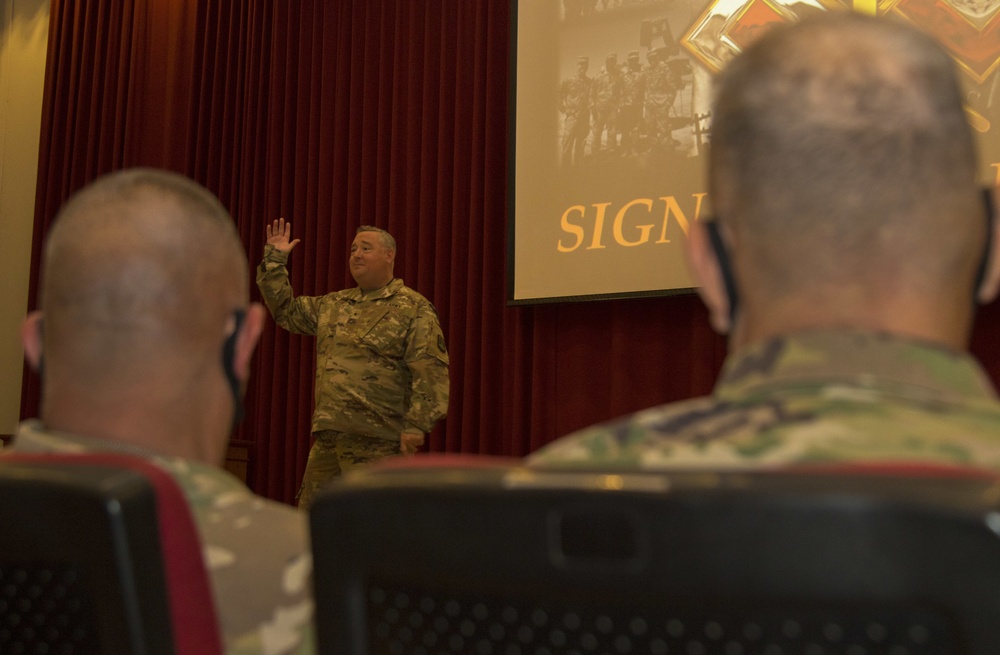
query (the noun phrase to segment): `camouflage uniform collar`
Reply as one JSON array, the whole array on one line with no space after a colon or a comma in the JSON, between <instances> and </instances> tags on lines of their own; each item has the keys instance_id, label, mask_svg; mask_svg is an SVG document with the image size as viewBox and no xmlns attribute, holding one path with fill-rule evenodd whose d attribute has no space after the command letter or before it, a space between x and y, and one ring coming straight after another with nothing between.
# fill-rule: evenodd
<instances>
[{"instance_id":1,"label":"camouflage uniform collar","mask_svg":"<svg viewBox=\"0 0 1000 655\"><path fill-rule=\"evenodd\" d=\"M386 298L393 296L404 286L402 278L393 278L390 282L383 287L366 292L362 290L359 286L352 289L349 298L354 301L367 300L372 300Z\"/></svg>"},{"instance_id":2,"label":"camouflage uniform collar","mask_svg":"<svg viewBox=\"0 0 1000 655\"><path fill-rule=\"evenodd\" d=\"M714 394L718 397L730 399L773 390L777 387L846 386L878 389L886 393L929 398L947 402L968 402L972 400L994 400L998 397L988 377L971 355L933 344L882 333L848 330L830 330L804 333L782 337L752 346L728 356Z\"/></svg>"},{"instance_id":3,"label":"camouflage uniform collar","mask_svg":"<svg viewBox=\"0 0 1000 655\"><path fill-rule=\"evenodd\" d=\"M164 461L171 459L154 451L130 444L94 437L48 430L39 419L28 419L20 424L13 445L15 451L38 453L66 453L107 452L131 455L147 459Z\"/></svg>"}]
</instances>

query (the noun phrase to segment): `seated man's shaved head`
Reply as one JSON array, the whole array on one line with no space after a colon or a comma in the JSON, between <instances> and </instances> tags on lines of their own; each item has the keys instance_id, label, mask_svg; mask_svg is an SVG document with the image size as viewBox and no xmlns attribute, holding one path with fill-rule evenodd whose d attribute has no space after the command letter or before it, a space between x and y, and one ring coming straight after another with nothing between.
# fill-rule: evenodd
<instances>
[{"instance_id":1,"label":"seated man's shaved head","mask_svg":"<svg viewBox=\"0 0 1000 655\"><path fill-rule=\"evenodd\" d=\"M184 494L197 527L215 601L215 612L226 652L297 654L311 650L313 606L309 581L311 563L305 514L287 505L254 495L243 482L222 468L234 420L238 416L251 358L262 328L265 308L249 301L248 262L230 214L209 191L181 175L152 169L130 169L101 177L74 195L58 214L47 236L41 275L40 309L28 315L21 335L27 361L41 372L42 398L40 418L23 421L13 442L12 451L38 455L66 453L122 453L151 462L170 474ZM280 639L274 639L276 617L280 617Z\"/></svg>"},{"instance_id":2,"label":"seated man's shaved head","mask_svg":"<svg viewBox=\"0 0 1000 655\"><path fill-rule=\"evenodd\" d=\"M651 470L708 468L741 469L856 463L974 466L1000 470L1000 398L990 378L967 350L975 304L995 299L1000 281L992 190L979 187L978 172L993 177L978 160L959 85L959 72L947 51L912 24L892 16L873 17L841 9L766 31L721 72L712 117L708 190L715 217L690 224L688 258L716 330L729 333L729 351L711 395L655 407L561 438L532 457L534 465L638 468Z\"/></svg>"},{"instance_id":3,"label":"seated man's shaved head","mask_svg":"<svg viewBox=\"0 0 1000 655\"><path fill-rule=\"evenodd\" d=\"M727 238L742 301L737 343L761 340L780 332L820 326L886 329L963 346L970 326L974 280L985 250L986 227L984 197L977 188L975 147L965 114L952 60L933 40L912 28L844 11L780 28L750 47L721 74L713 122L709 174L712 203ZM716 326L726 330L724 310L713 315Z\"/></svg>"},{"instance_id":4,"label":"seated man's shaved head","mask_svg":"<svg viewBox=\"0 0 1000 655\"><path fill-rule=\"evenodd\" d=\"M225 341L237 330L237 317L248 309L248 274L245 254L229 214L211 193L184 177L163 171L134 169L103 177L74 196L59 213L49 234L43 264L39 314L24 329L42 332L38 359L44 363L42 419L52 430L71 424L78 433L82 421L100 435L108 432L96 423L109 419L92 410L127 413L134 408L160 422L171 416L204 423L195 431L232 420L234 401L217 392L229 388L222 355ZM197 457L218 463L226 442L217 438L202 441ZM253 307L249 337L256 341L261 308ZM237 375L245 379L248 352Z\"/></svg>"}]
</instances>

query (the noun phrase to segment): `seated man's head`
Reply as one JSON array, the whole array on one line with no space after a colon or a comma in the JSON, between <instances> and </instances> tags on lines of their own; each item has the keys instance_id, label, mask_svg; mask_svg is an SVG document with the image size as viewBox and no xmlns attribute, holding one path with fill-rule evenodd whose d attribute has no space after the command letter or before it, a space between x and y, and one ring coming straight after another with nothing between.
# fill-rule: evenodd
<instances>
[{"instance_id":1,"label":"seated man's head","mask_svg":"<svg viewBox=\"0 0 1000 655\"><path fill-rule=\"evenodd\" d=\"M713 117L709 171L710 197L725 252L730 256L737 303L736 313L704 225L692 229L689 256L716 329L730 331L735 346L803 329L856 328L887 331L961 347L966 343L975 298L990 300L996 291L997 266L980 271L987 249L987 204L977 182L977 157L951 57L930 38L901 22L837 11L770 31L729 64L719 78Z\"/></svg>"},{"instance_id":2,"label":"seated man's head","mask_svg":"<svg viewBox=\"0 0 1000 655\"><path fill-rule=\"evenodd\" d=\"M148 169L134 169L107 175L77 193L60 211L48 236L42 265L39 310L29 315L22 334L27 358L43 372L42 419L47 428L129 442L161 452L220 463L262 323L261 307L249 304L247 262L229 213L210 192L180 175Z\"/></svg>"}]
</instances>

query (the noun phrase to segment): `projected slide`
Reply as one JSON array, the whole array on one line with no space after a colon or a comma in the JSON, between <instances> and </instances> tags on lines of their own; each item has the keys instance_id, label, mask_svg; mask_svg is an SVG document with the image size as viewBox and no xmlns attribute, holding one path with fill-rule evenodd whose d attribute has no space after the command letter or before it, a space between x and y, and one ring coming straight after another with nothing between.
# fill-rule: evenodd
<instances>
[{"instance_id":1,"label":"projected slide","mask_svg":"<svg viewBox=\"0 0 1000 655\"><path fill-rule=\"evenodd\" d=\"M1000 59L1000 0L854 0L854 4L830 0L520 0L516 5L514 37L516 110L512 122L511 199L509 232L508 298L515 303L669 294L692 289L684 260L684 245L689 226L710 214L704 171L709 139L713 77L728 60L772 25L822 11L847 10L888 13L917 24L939 38L952 53L964 75L969 121L980 137L983 183L995 183L1000 169L1000 148L994 124L1000 124L1000 86L996 72Z\"/></svg>"}]
</instances>

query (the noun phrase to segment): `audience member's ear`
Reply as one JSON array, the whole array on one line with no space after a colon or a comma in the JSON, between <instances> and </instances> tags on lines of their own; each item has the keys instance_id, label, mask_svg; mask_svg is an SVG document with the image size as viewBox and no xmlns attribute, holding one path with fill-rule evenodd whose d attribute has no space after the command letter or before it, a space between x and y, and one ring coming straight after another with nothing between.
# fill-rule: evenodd
<instances>
[{"instance_id":1,"label":"audience member's ear","mask_svg":"<svg viewBox=\"0 0 1000 655\"><path fill-rule=\"evenodd\" d=\"M41 311L36 310L28 314L22 324L21 333L21 338L26 360L33 370L40 371L43 352L43 337L42 333L43 315Z\"/></svg>"},{"instance_id":2,"label":"audience member's ear","mask_svg":"<svg viewBox=\"0 0 1000 655\"><path fill-rule=\"evenodd\" d=\"M997 222L997 216L995 212L991 218L994 227L991 231L991 241L989 249L988 259L985 265L985 273L981 284L976 292L976 299L981 304L986 304L992 301L1000 291L1000 249L1000 226ZM998 206L1000 190L993 188L994 198L993 208Z\"/></svg>"},{"instance_id":3,"label":"audience member's ear","mask_svg":"<svg viewBox=\"0 0 1000 655\"><path fill-rule=\"evenodd\" d=\"M688 264L696 283L699 295L709 311L711 325L715 331L721 334L727 334L731 328L730 315L730 301L728 297L720 265L715 252L711 245L707 229L703 223L696 221L690 225L686 249Z\"/></svg>"},{"instance_id":4,"label":"audience member's ear","mask_svg":"<svg viewBox=\"0 0 1000 655\"><path fill-rule=\"evenodd\" d=\"M244 381L248 378L251 359L263 330L265 315L263 306L258 303L251 303L248 309L239 334L236 341L233 362L233 367L235 374L240 381Z\"/></svg>"}]
</instances>

